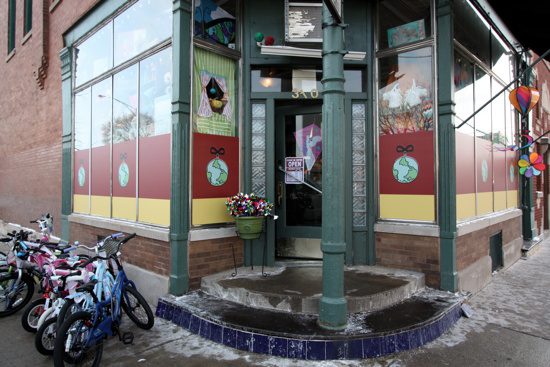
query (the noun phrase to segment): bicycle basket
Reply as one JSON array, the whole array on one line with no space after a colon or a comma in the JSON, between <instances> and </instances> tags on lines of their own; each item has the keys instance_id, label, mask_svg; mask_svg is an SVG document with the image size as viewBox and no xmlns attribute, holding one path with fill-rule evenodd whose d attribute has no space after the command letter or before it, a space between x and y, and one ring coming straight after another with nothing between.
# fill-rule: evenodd
<instances>
[{"instance_id":1,"label":"bicycle basket","mask_svg":"<svg viewBox=\"0 0 550 367\"><path fill-rule=\"evenodd\" d=\"M109 257L113 255L116 255L119 245L119 241L115 239L109 238L108 238L103 241L103 245L102 245L100 250L105 251L106 257Z\"/></svg>"}]
</instances>

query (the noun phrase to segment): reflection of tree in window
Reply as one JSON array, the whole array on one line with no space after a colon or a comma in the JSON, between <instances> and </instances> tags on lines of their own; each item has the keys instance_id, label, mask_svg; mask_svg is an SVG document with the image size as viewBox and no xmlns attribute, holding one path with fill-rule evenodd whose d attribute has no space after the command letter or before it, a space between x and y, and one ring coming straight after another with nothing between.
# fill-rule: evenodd
<instances>
[{"instance_id":1,"label":"reflection of tree in window","mask_svg":"<svg viewBox=\"0 0 550 367\"><path fill-rule=\"evenodd\" d=\"M236 8L236 1L220 0L216 1L210 0L195 0L195 28L194 32L195 36L200 37L208 41L226 46L235 42L236 28L236 20L234 15Z\"/></svg>"},{"instance_id":2,"label":"reflection of tree in window","mask_svg":"<svg viewBox=\"0 0 550 367\"><path fill-rule=\"evenodd\" d=\"M379 126L381 135L389 134L410 133L420 131L428 131L433 129L433 112L431 80L431 51L427 49L420 49L380 60L380 77L381 83L379 91Z\"/></svg>"}]
</instances>

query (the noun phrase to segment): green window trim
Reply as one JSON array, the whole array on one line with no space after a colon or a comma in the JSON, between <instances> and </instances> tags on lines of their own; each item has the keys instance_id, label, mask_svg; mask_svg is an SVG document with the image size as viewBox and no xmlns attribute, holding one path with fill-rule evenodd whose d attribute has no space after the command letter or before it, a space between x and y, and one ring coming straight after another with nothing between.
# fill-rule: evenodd
<instances>
[{"instance_id":1,"label":"green window trim","mask_svg":"<svg viewBox=\"0 0 550 367\"><path fill-rule=\"evenodd\" d=\"M8 48L7 53L10 54L15 48L15 40L16 12L16 0L9 0L8 9Z\"/></svg>"},{"instance_id":2,"label":"green window trim","mask_svg":"<svg viewBox=\"0 0 550 367\"><path fill-rule=\"evenodd\" d=\"M31 0L25 0L24 7L24 33L25 35L31 31L32 29L32 13L33 1Z\"/></svg>"}]
</instances>

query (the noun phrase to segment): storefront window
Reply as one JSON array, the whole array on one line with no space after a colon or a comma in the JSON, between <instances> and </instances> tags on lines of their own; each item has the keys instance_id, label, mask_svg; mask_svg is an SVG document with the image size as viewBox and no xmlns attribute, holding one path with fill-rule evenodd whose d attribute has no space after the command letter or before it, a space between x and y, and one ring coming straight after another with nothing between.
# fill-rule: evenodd
<instances>
[{"instance_id":1,"label":"storefront window","mask_svg":"<svg viewBox=\"0 0 550 367\"><path fill-rule=\"evenodd\" d=\"M91 214L104 217L111 217L111 207L110 198L111 194L110 165L110 159L112 108L111 98L104 98L112 95L112 78L108 78L92 86L92 99L91 110L92 119L91 165Z\"/></svg>"},{"instance_id":2,"label":"storefront window","mask_svg":"<svg viewBox=\"0 0 550 367\"><path fill-rule=\"evenodd\" d=\"M432 49L428 47L379 59L378 119L379 143L380 217L384 219L396 219L430 221L435 221L434 154L433 72L432 67Z\"/></svg>"},{"instance_id":3,"label":"storefront window","mask_svg":"<svg viewBox=\"0 0 550 367\"><path fill-rule=\"evenodd\" d=\"M106 24L78 46L75 50L76 69L75 78L77 89L74 95L74 212L166 226L170 223L171 142L172 50L170 46L153 53L145 51L160 45L171 36L171 2L167 0L159 1L140 0ZM129 65L122 70L113 73L113 66L124 62ZM92 85L79 91L78 86L92 80ZM116 51L113 55L113 32ZM93 80L100 75L101 81Z\"/></svg>"},{"instance_id":4,"label":"storefront window","mask_svg":"<svg viewBox=\"0 0 550 367\"><path fill-rule=\"evenodd\" d=\"M493 177L492 134L492 125L491 104L478 112L474 115L476 144L476 163L477 203L477 215L483 215L493 212ZM475 77L474 84L474 104L476 111L491 98L491 77L480 68L476 66L474 72Z\"/></svg>"},{"instance_id":5,"label":"storefront window","mask_svg":"<svg viewBox=\"0 0 550 367\"><path fill-rule=\"evenodd\" d=\"M465 124L456 130L456 166L457 188L457 219L460 221L517 206L517 153L507 149L516 143L516 130L513 110L506 93L496 97L487 107L479 111ZM455 97L456 123L458 126L504 87L496 78L455 50Z\"/></svg>"},{"instance_id":6,"label":"storefront window","mask_svg":"<svg viewBox=\"0 0 550 367\"><path fill-rule=\"evenodd\" d=\"M237 16L238 12L238 0L221 1L207 0L195 0L194 25L194 36L198 39L214 44L234 49L236 49L238 20Z\"/></svg>"},{"instance_id":7,"label":"storefront window","mask_svg":"<svg viewBox=\"0 0 550 367\"><path fill-rule=\"evenodd\" d=\"M119 16L114 19L114 64L115 66L133 57L155 45L171 37L172 29L172 5L171 1L146 0L140 0Z\"/></svg>"},{"instance_id":8,"label":"storefront window","mask_svg":"<svg viewBox=\"0 0 550 367\"><path fill-rule=\"evenodd\" d=\"M112 175L112 201L113 217L122 219L135 220L137 207L136 198L136 156L137 124L138 68L136 64L114 75L113 80L113 120Z\"/></svg>"},{"instance_id":9,"label":"storefront window","mask_svg":"<svg viewBox=\"0 0 550 367\"><path fill-rule=\"evenodd\" d=\"M431 36L430 5L430 0L416 0L412 1L392 0L384 0L379 3L378 21L379 25L378 38L378 50L397 47L422 40Z\"/></svg>"},{"instance_id":10,"label":"storefront window","mask_svg":"<svg viewBox=\"0 0 550 367\"><path fill-rule=\"evenodd\" d=\"M171 160L171 130L172 64L171 49L169 48L154 55L140 62L140 84L139 155L139 212L138 221L169 225L170 204Z\"/></svg>"},{"instance_id":11,"label":"storefront window","mask_svg":"<svg viewBox=\"0 0 550 367\"><path fill-rule=\"evenodd\" d=\"M74 105L74 178L73 184L74 190L74 212L86 214L90 214L90 166L89 162L90 158L91 132L91 88L87 88L79 93L75 94Z\"/></svg>"},{"instance_id":12,"label":"storefront window","mask_svg":"<svg viewBox=\"0 0 550 367\"><path fill-rule=\"evenodd\" d=\"M108 23L87 39L75 48L76 72L75 85L78 86L98 76L112 68L113 64L113 37L113 32L112 23Z\"/></svg>"},{"instance_id":13,"label":"storefront window","mask_svg":"<svg viewBox=\"0 0 550 367\"><path fill-rule=\"evenodd\" d=\"M456 176L457 206L457 219L460 220L476 216L476 189L475 158L475 137L474 120L471 119L455 131L456 153ZM474 111L474 65L467 59L455 51L454 79L455 91L454 102L455 100L456 121L455 125L460 125L466 119L472 115Z\"/></svg>"}]
</instances>

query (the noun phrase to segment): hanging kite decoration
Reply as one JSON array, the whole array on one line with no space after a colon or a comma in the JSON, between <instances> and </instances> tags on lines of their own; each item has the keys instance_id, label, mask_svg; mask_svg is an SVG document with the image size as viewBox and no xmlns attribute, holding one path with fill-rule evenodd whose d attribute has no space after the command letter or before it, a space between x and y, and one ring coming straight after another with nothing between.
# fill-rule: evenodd
<instances>
[{"instance_id":1,"label":"hanging kite decoration","mask_svg":"<svg viewBox=\"0 0 550 367\"><path fill-rule=\"evenodd\" d=\"M518 111L522 116L528 113L537 103L540 97L540 93L536 88L525 86L520 86L510 92L509 99L512 104Z\"/></svg>"},{"instance_id":2,"label":"hanging kite decoration","mask_svg":"<svg viewBox=\"0 0 550 367\"><path fill-rule=\"evenodd\" d=\"M543 157L537 153L534 152L529 155L522 155L518 162L519 170L520 174L524 175L525 177L529 178L540 175L542 171L546 170L546 166L543 162Z\"/></svg>"}]
</instances>

